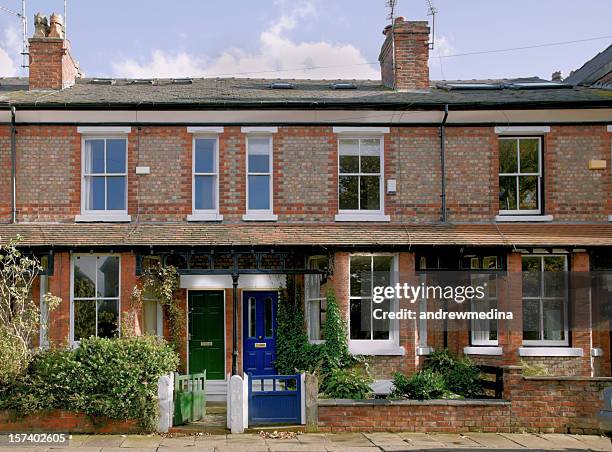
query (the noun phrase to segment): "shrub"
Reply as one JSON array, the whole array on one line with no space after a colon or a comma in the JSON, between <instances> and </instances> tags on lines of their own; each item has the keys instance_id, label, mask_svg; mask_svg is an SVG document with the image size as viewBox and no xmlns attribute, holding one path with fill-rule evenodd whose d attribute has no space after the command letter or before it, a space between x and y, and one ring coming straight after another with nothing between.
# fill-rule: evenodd
<instances>
[{"instance_id":1,"label":"shrub","mask_svg":"<svg viewBox=\"0 0 612 452\"><path fill-rule=\"evenodd\" d=\"M476 398L483 395L483 389L481 383L481 378L480 371L467 357L456 361L455 365L450 368L443 376L447 389L451 392L466 398Z\"/></svg>"},{"instance_id":2,"label":"shrub","mask_svg":"<svg viewBox=\"0 0 612 452\"><path fill-rule=\"evenodd\" d=\"M335 369L326 376L326 383L323 396L328 398L343 399L364 399L371 395L372 391L370 385L372 381L369 377L355 369Z\"/></svg>"},{"instance_id":3,"label":"shrub","mask_svg":"<svg viewBox=\"0 0 612 452\"><path fill-rule=\"evenodd\" d=\"M143 430L152 431L156 428L157 410L157 381L160 376L175 370L178 364L178 356L168 344L153 337L147 336L119 339L92 338L82 341L79 347L73 350L52 350L39 353L34 359L24 377L5 391L0 401L0 409L11 409L22 415L45 409L62 409L121 420L134 419L139 421Z\"/></svg>"},{"instance_id":4,"label":"shrub","mask_svg":"<svg viewBox=\"0 0 612 452\"><path fill-rule=\"evenodd\" d=\"M444 378L440 374L428 369L415 373L410 378L400 373L394 374L393 384L394 388L390 397L399 398L405 398L421 400L440 398L447 394Z\"/></svg>"},{"instance_id":5,"label":"shrub","mask_svg":"<svg viewBox=\"0 0 612 452\"><path fill-rule=\"evenodd\" d=\"M532 364L525 361L521 360L520 364L523 376L551 376L552 374L548 368L545 365L536 363Z\"/></svg>"}]
</instances>

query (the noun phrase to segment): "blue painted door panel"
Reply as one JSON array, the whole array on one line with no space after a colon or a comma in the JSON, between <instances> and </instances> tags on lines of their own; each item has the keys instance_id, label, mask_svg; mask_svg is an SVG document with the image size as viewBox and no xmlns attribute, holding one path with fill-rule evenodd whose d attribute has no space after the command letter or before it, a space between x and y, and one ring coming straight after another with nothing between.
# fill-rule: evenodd
<instances>
[{"instance_id":1,"label":"blue painted door panel","mask_svg":"<svg viewBox=\"0 0 612 452\"><path fill-rule=\"evenodd\" d=\"M276 319L278 299L278 293L274 291L245 291L243 297L243 329L244 333L243 360L244 372L254 375L271 375L275 373L274 363L276 356Z\"/></svg>"}]
</instances>

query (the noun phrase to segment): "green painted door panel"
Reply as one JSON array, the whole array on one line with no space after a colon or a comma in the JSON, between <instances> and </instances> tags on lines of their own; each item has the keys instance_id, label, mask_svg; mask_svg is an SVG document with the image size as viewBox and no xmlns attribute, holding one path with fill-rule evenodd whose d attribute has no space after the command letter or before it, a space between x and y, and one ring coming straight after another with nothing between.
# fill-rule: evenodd
<instances>
[{"instance_id":1,"label":"green painted door panel","mask_svg":"<svg viewBox=\"0 0 612 452\"><path fill-rule=\"evenodd\" d=\"M224 296L223 291L190 291L188 299L189 307L189 374L200 373L206 370L208 380L225 380L225 348L224 327L225 323L224 304Z\"/></svg>"}]
</instances>

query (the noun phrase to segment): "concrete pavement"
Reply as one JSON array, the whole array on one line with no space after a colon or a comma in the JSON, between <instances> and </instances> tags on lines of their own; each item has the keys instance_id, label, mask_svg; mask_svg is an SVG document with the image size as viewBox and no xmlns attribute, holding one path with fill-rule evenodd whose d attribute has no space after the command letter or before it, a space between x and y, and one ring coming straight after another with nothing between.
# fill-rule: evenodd
<instances>
[{"instance_id":1,"label":"concrete pavement","mask_svg":"<svg viewBox=\"0 0 612 452\"><path fill-rule=\"evenodd\" d=\"M156 435L75 435L70 438L70 444L66 446L57 445L52 446L8 444L8 437L4 435L0 436L0 450L12 452L23 451L51 451L61 449L73 449L85 452L157 452L177 450L210 452L233 451L272 451L345 452L444 450L509 450L568 451L573 450L612 451L612 444L609 439L600 436L553 434L490 434L480 433L456 434L396 433L296 434L284 434L285 438L273 438L253 433L247 433L240 435L209 435L164 437Z\"/></svg>"}]
</instances>

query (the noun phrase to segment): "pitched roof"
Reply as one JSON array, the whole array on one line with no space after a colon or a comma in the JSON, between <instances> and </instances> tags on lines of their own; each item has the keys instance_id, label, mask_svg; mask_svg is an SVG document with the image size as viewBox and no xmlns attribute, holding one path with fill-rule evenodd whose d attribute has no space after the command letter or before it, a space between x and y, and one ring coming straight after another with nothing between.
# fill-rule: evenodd
<instances>
[{"instance_id":1,"label":"pitched roof","mask_svg":"<svg viewBox=\"0 0 612 452\"><path fill-rule=\"evenodd\" d=\"M199 247L230 246L290 246L313 245L346 247L361 246L378 246L457 245L488 246L612 246L612 224L518 224L392 225L380 225L364 224L355 225L321 224L278 225L150 224L146 225L94 224L30 224L0 225L0 240L5 241L18 234L24 237L23 246L40 247L152 246Z\"/></svg>"},{"instance_id":2,"label":"pitched roof","mask_svg":"<svg viewBox=\"0 0 612 452\"><path fill-rule=\"evenodd\" d=\"M612 72L612 43L610 46L585 63L582 67L577 70L572 72L564 81L564 83L572 85L592 85L603 79ZM612 88L612 78L605 83L600 86L605 87Z\"/></svg>"},{"instance_id":3,"label":"pitched roof","mask_svg":"<svg viewBox=\"0 0 612 452\"><path fill-rule=\"evenodd\" d=\"M477 80L432 83L431 90L426 92L397 92L384 87L378 80L350 80L345 82L354 84L357 89L333 89L329 87L338 80L285 80L217 78L201 78L177 81L162 79L140 82L133 79L79 79L75 85L64 90L54 91L28 90L26 78L0 78L0 105L10 103L31 108L62 108L66 107L115 108L134 106L141 108L234 108L239 107L268 108L318 108L385 107L406 109L431 108L439 109L443 104L477 108L517 105L545 105L550 106L571 104L612 105L612 93L606 90L587 87L572 88L562 84L555 85L535 77L521 79ZM276 82L285 82L293 85L294 89L271 89L270 85ZM474 89L474 84L481 85L488 85L483 89ZM462 86L451 89L453 84Z\"/></svg>"}]
</instances>

